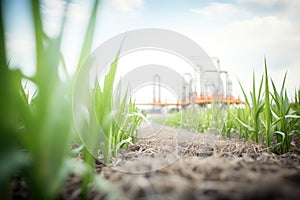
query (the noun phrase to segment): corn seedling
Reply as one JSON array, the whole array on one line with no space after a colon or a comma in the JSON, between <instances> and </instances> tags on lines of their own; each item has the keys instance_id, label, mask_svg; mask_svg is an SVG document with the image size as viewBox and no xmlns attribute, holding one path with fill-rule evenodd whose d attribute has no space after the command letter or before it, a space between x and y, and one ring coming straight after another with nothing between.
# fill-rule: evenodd
<instances>
[{"instance_id":1,"label":"corn seedling","mask_svg":"<svg viewBox=\"0 0 300 200\"><path fill-rule=\"evenodd\" d=\"M198 118L197 129L195 129L199 132L204 132L210 128L211 127L211 123L212 117L210 109L204 108L206 109L200 108L198 110ZM197 121L197 119L194 119L194 121ZM187 115L186 117L188 117Z\"/></svg>"},{"instance_id":2,"label":"corn seedling","mask_svg":"<svg viewBox=\"0 0 300 200\"><path fill-rule=\"evenodd\" d=\"M300 117L294 113L292 113L290 103L287 94L286 90L284 89L286 78L286 74L285 74L281 89L279 94L278 92L273 81L274 80L270 80L272 81L273 90L273 94L271 94L273 100L275 104L272 108L272 113L275 120L276 121L272 124L277 127L275 127L276 140L276 144L274 147L275 151L279 150L280 153L283 153L289 151L291 144L292 137L295 133L299 133L299 130L295 129L296 128L297 128L296 124Z\"/></svg>"},{"instance_id":3,"label":"corn seedling","mask_svg":"<svg viewBox=\"0 0 300 200\"><path fill-rule=\"evenodd\" d=\"M35 37L36 53L36 74L32 77L26 77L17 69L11 70L6 58L5 40L2 11L0 15L0 38L1 42L0 47L0 91L2 95L0 99L0 131L1 135L0 156L0 177L1 197L5 199L10 199L9 189L11 178L16 175L24 176L29 187L31 198L36 199L55 199L62 185L69 173L74 172L74 167L80 166L80 162L74 162L70 168L69 163L71 158L70 149L70 137L74 131L71 105L71 96L73 80L71 76L62 82L58 72L61 64L65 70L64 59L60 50L62 36L67 15L64 13L61 29L57 37L53 38L48 37L44 31L41 14L41 3L37 0L31 0L31 9L32 19ZM92 14L90 20L81 54L81 62L89 54L94 30L98 1L99 0L95 0ZM38 87L36 94L30 102L28 100L29 95L24 92L24 86L21 84L24 79L33 82ZM90 177L90 181L97 183L99 189L100 179L90 173L83 173L83 176ZM69 4L67 2L66 11Z\"/></svg>"},{"instance_id":4,"label":"corn seedling","mask_svg":"<svg viewBox=\"0 0 300 200\"><path fill-rule=\"evenodd\" d=\"M136 141L137 133L138 128L142 121L142 119L145 119L144 115L141 114L137 109L134 102L130 98L128 105L126 104L125 103L127 99L127 94L123 99L121 106L123 106L122 107L118 109L118 113L116 116L116 121L119 126L116 130L114 134L114 138L115 140L113 141L114 147L113 149L114 155L125 146L126 146L127 148L129 143L133 143Z\"/></svg>"},{"instance_id":5,"label":"corn seedling","mask_svg":"<svg viewBox=\"0 0 300 200\"><path fill-rule=\"evenodd\" d=\"M221 132L223 136L230 138L231 137L231 133L236 132L236 128L234 116L237 110L235 109L228 103L227 105L224 123L223 122L222 130Z\"/></svg>"},{"instance_id":6,"label":"corn seedling","mask_svg":"<svg viewBox=\"0 0 300 200\"><path fill-rule=\"evenodd\" d=\"M272 103L270 100L269 95L270 97L269 86L269 80L267 67L266 58L264 58L265 77L265 90L264 107L264 119L263 124L265 128L266 138L266 143L267 147L270 147L274 132L274 131L271 127L272 120L271 111L271 107Z\"/></svg>"},{"instance_id":7,"label":"corn seedling","mask_svg":"<svg viewBox=\"0 0 300 200\"><path fill-rule=\"evenodd\" d=\"M262 94L263 76L261 79L260 84L257 95L256 93L255 78L255 76L253 72L253 77L252 92L250 92L251 102L249 101L247 96L240 82L239 83L243 93L246 103L245 107L246 106L245 110L248 116L248 120L244 121L236 117L237 122L246 129L247 133L247 135L249 135L248 139L250 140L254 138L254 140L257 144L259 141L259 136L261 132L261 115L259 115L263 112L264 106L264 102L262 99Z\"/></svg>"},{"instance_id":8,"label":"corn seedling","mask_svg":"<svg viewBox=\"0 0 300 200\"><path fill-rule=\"evenodd\" d=\"M201 107L189 107L191 108L186 108L180 111L171 113L166 117L165 124L174 127L187 129L192 131L203 132L204 132L210 128L211 124L211 113L209 108Z\"/></svg>"},{"instance_id":9,"label":"corn seedling","mask_svg":"<svg viewBox=\"0 0 300 200\"><path fill-rule=\"evenodd\" d=\"M44 34L41 20L40 5L39 1L31 1L35 37L36 51L36 62L37 64L35 76L30 78L23 76L20 72L10 70L5 60L5 55L2 54L4 62L1 67L5 71L4 76L8 83L10 82L10 86L2 89L14 95L7 98L14 98L14 108L10 107L7 108L8 115L0 118L3 122L11 114L18 118L18 121L13 120L15 124L16 130L12 132L9 130L4 130L0 133L9 134L14 137L15 141L18 141L21 149L24 149L30 160L27 166L23 168L26 179L32 192L31 194L32 198L41 199L53 199L60 189L60 187L68 174L65 170L65 162L69 154L69 137L71 133L71 126L72 118L70 101L69 97L73 81L69 80L62 82L58 76L58 67L61 62L62 57L59 49L61 41L62 32L55 38L49 38ZM29 79L37 85L38 91L36 97L29 105L27 97L22 87L21 82L23 78ZM4 104L10 104L11 99L4 99ZM4 30L2 24L0 29ZM3 34L0 38L4 38Z\"/></svg>"},{"instance_id":10,"label":"corn seedling","mask_svg":"<svg viewBox=\"0 0 300 200\"><path fill-rule=\"evenodd\" d=\"M211 123L209 128L216 133L222 133L222 131L224 124L226 121L225 116L226 118L226 110L224 105L220 103L214 102L211 105L210 111L211 119Z\"/></svg>"},{"instance_id":11,"label":"corn seedling","mask_svg":"<svg viewBox=\"0 0 300 200\"><path fill-rule=\"evenodd\" d=\"M175 111L173 112L168 114L165 120L165 124L169 126L171 126L177 128L181 127L181 122L182 116L181 112Z\"/></svg>"},{"instance_id":12,"label":"corn seedling","mask_svg":"<svg viewBox=\"0 0 300 200\"><path fill-rule=\"evenodd\" d=\"M247 126L242 126L241 123L245 123L244 124L248 121L248 116L249 108L247 107L243 108L238 108L235 116L233 113L234 118L235 117L236 117L234 121L235 126L237 127L237 131L239 135L240 138L244 138L248 139L249 137L249 132L250 132Z\"/></svg>"},{"instance_id":13,"label":"corn seedling","mask_svg":"<svg viewBox=\"0 0 300 200\"><path fill-rule=\"evenodd\" d=\"M299 116L300 116L300 90L295 90L295 96L294 103L292 103L293 114ZM299 130L300 130L300 120L297 120L295 124L296 125L296 129Z\"/></svg>"},{"instance_id":14,"label":"corn seedling","mask_svg":"<svg viewBox=\"0 0 300 200\"><path fill-rule=\"evenodd\" d=\"M104 158L104 163L109 165L111 155L112 153L114 157L120 149L124 146L135 141L136 133L137 129L140 124L142 120L142 116L137 110L134 104L130 98L128 105L127 103L127 92L121 100L121 93L118 86L114 101L113 94L113 85L115 78L115 74L117 69L118 59L118 55L112 63L111 67L108 73L105 77L104 82L103 89L101 89L99 84L96 84L95 93L95 108L98 122L101 128L101 135L102 141L106 141L101 144L101 148Z\"/></svg>"},{"instance_id":15,"label":"corn seedling","mask_svg":"<svg viewBox=\"0 0 300 200\"><path fill-rule=\"evenodd\" d=\"M253 88L250 94L251 98L251 105L241 85L242 90L246 101L246 106L245 110L240 111L237 113L236 120L240 125L240 135L244 136L249 139L252 138L252 134L254 134L256 143L258 139L262 132L265 132L265 136L266 146L270 147L273 140L274 133L276 136L276 143L273 148L275 151L279 151L281 153L287 152L290 148L292 137L295 134L299 134L299 130L297 127L297 123L299 123L299 113L291 111L291 106L285 89L286 73L284 78L280 92L278 92L272 79L271 78L273 93L269 92L268 74L266 60L265 58L264 63L265 72L264 76L265 88L264 99L261 94L261 90L263 81L263 77L261 80L260 86L257 97L255 95L255 91L254 76L253 79ZM298 101L296 94L296 102ZM271 104L274 102L274 105ZM263 125L264 131L262 128Z\"/></svg>"},{"instance_id":16,"label":"corn seedling","mask_svg":"<svg viewBox=\"0 0 300 200\"><path fill-rule=\"evenodd\" d=\"M10 199L10 180L13 175L20 170L28 166L31 160L29 156L22 150L21 150L19 138L20 130L24 123L25 122L20 121L19 113L20 109L28 109L27 105L23 107L25 102L24 97L24 91L21 84L22 75L19 70L15 70L9 69L9 63L7 62L5 44L5 32L3 24L3 17L1 11L0 16L0 85L0 91L1 95L0 102L0 133L1 137L0 144L0 196L4 199ZM0 5L0 9L2 9L1 1Z\"/></svg>"}]
</instances>

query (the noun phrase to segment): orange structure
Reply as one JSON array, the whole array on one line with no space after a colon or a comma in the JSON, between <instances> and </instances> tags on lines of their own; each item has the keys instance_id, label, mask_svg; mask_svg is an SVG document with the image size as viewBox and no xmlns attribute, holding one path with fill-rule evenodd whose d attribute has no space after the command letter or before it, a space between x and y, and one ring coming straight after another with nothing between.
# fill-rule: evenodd
<instances>
[{"instance_id":1,"label":"orange structure","mask_svg":"<svg viewBox=\"0 0 300 200\"><path fill-rule=\"evenodd\" d=\"M244 102L238 97L239 98L234 98L234 96L229 96L225 97L225 98L220 95L210 96L205 96L202 94L201 93L199 97L195 92L193 99L191 102L189 99L183 98L181 102L173 103L166 103L168 102L163 103L159 100L153 99L153 102L145 103L136 103L136 105L140 105L141 106L146 105L151 106L163 106L161 107L168 106L187 106L193 104L199 105L203 105L210 104L214 102L216 103L231 104L244 104Z\"/></svg>"}]
</instances>

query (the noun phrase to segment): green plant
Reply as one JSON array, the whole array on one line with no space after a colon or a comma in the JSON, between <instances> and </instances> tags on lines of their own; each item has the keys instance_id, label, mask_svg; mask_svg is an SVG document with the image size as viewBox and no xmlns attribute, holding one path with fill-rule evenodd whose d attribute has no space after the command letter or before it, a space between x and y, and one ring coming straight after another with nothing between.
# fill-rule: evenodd
<instances>
[{"instance_id":1,"label":"green plant","mask_svg":"<svg viewBox=\"0 0 300 200\"><path fill-rule=\"evenodd\" d=\"M169 126L176 127L174 128L179 128L181 126L181 122L182 116L181 112L175 111L173 112L168 114L165 120L165 124Z\"/></svg>"},{"instance_id":2,"label":"green plant","mask_svg":"<svg viewBox=\"0 0 300 200\"><path fill-rule=\"evenodd\" d=\"M249 138L249 131L247 127L248 126L243 126L242 127L241 122L245 124L246 123L248 119L248 115L247 115L249 111L248 112L249 108L247 107L243 108L238 108L236 112L236 114L232 114L232 115L234 118L234 123L237 128L236 129L238 133L240 138ZM238 119L240 120L237 120Z\"/></svg>"},{"instance_id":3,"label":"green plant","mask_svg":"<svg viewBox=\"0 0 300 200\"><path fill-rule=\"evenodd\" d=\"M82 176L82 199L88 199L88 191L91 186L107 194L109 198L121 199L105 181L94 173L95 159L86 147L82 143L78 149L70 150L71 138L76 138L75 127L73 123L72 100L73 77L68 77L62 81L58 73L60 65L66 70L64 58L60 50L67 14L63 13L63 19L61 29L57 37L51 38L44 32L41 14L41 3L37 0L31 0L31 11L35 37L36 53L36 74L32 77L26 77L17 69L13 70L9 68L9 64L6 59L5 39L2 12L0 16L0 66L0 91L2 96L0 100L0 131L1 135L0 146L0 196L6 199L10 199L10 186L11 178L17 174L25 178L31 192L31 199L55 199L64 181L71 172ZM102 150L105 155L105 161L108 165L111 151L115 154L127 144L135 141L137 129L143 117L136 108L134 102L130 99L127 105L127 95L120 101L120 95L113 110L112 107L112 90L118 57L118 55L105 79L104 91L101 91L98 83L95 91L90 91L90 97L95 98L96 105L86 105L90 111L96 107L99 122L102 128L102 133L106 136L100 139L95 135L89 138L94 143L102 143ZM99 0L95 0L92 9L82 48L77 70L79 72L91 50ZM29 94L25 93L26 84L22 87L22 80L34 83L38 89L29 103ZM97 124L87 124L88 132L97 133ZM71 158L78 155L79 151L83 153L83 163ZM89 112L89 118L94 117L92 112ZM69 7L68 1L65 10Z\"/></svg>"},{"instance_id":4,"label":"green plant","mask_svg":"<svg viewBox=\"0 0 300 200\"><path fill-rule=\"evenodd\" d=\"M121 94L119 86L117 90L114 99L113 88L118 61L118 55L112 63L108 74L105 76L103 88L102 90L97 81L95 91L95 108L98 122L101 128L101 141L103 141L100 147L102 151L104 158L104 163L109 165L111 155L115 156L120 149L125 145L134 142L136 136L136 132L138 127L143 119L143 115L139 113L131 99L129 99L129 104L127 104L128 98L127 92L121 100Z\"/></svg>"},{"instance_id":5,"label":"green plant","mask_svg":"<svg viewBox=\"0 0 300 200\"><path fill-rule=\"evenodd\" d=\"M236 117L237 122L244 128L246 129L243 129L249 133L245 134L249 136L248 139L250 140L254 138L254 140L257 144L259 141L259 136L262 132L261 127L261 113L263 112L264 106L264 102L262 98L262 94L263 76L261 79L259 88L257 93L256 95L255 76L253 72L253 77L252 90L250 93L251 101L249 101L247 96L240 82L239 83L239 84L241 88L246 102L245 105L246 106L245 110L247 114L248 119L246 122L245 119L240 119Z\"/></svg>"},{"instance_id":6,"label":"green plant","mask_svg":"<svg viewBox=\"0 0 300 200\"><path fill-rule=\"evenodd\" d=\"M272 122L271 107L272 102L270 100L269 96L270 94L269 89L268 72L267 67L266 58L264 58L265 77L265 90L264 107L264 124L263 124L265 128L266 138L266 143L267 147L270 147L272 140L274 132L274 131L271 127Z\"/></svg>"},{"instance_id":7,"label":"green plant","mask_svg":"<svg viewBox=\"0 0 300 200\"><path fill-rule=\"evenodd\" d=\"M218 133L222 133L222 129L224 125L225 122L226 124L226 110L223 104L215 102L212 102L210 110L211 120L210 128L215 132Z\"/></svg>"},{"instance_id":8,"label":"green plant","mask_svg":"<svg viewBox=\"0 0 300 200\"><path fill-rule=\"evenodd\" d=\"M22 75L20 71L16 69L15 70L9 69L9 63L7 62L5 44L5 32L3 24L3 16L1 11L0 16L0 91L1 95L0 102L0 133L1 137L0 144L0 196L4 199L10 199L10 179L14 174L30 164L30 158L25 152L21 150L19 138L20 130L24 123L20 121L19 113L20 109L23 109L24 99L24 92L21 83ZM0 4L0 9L2 12L2 1Z\"/></svg>"},{"instance_id":9,"label":"green plant","mask_svg":"<svg viewBox=\"0 0 300 200\"><path fill-rule=\"evenodd\" d=\"M95 93L95 108L98 122L101 128L101 139L107 141L102 143L101 148L102 152L104 156L104 163L109 165L110 161L112 140L114 128L113 119L112 101L113 97L113 86L116 70L117 69L118 57L112 62L112 63L108 74L105 76L103 90L101 90L100 86L97 82L96 84Z\"/></svg>"},{"instance_id":10,"label":"green plant","mask_svg":"<svg viewBox=\"0 0 300 200\"><path fill-rule=\"evenodd\" d=\"M65 179L69 173L74 172L74 167L82 165L80 162L76 162L69 166L71 160L70 147L70 137L74 131L71 105L71 96L73 80L72 76L66 80L62 81L59 76L58 70L60 65L64 67L64 59L60 51L63 30L67 15L65 13L60 31L57 37L53 38L48 37L43 30L43 25L41 15L41 3L37 0L31 0L31 11L34 28L36 51L36 74L32 77L26 77L17 69L13 70L9 68L9 64L6 59L5 39L2 12L0 16L0 38L1 42L0 49L0 92L4 96L0 98L0 131L1 135L0 156L0 178L1 196L5 199L10 199L10 179L15 175L24 176L31 192L30 194L32 199L54 199L58 193ZM90 51L92 42L97 10L98 0L95 0L78 66L80 66ZM38 90L30 103L22 85L24 79L32 82L37 86ZM99 179L96 175L89 173L82 173L83 178L88 181L83 184L83 188L87 188L88 184L92 182L97 183L99 189ZM82 170L89 168L91 172L92 167L89 165ZM86 164L90 163L86 160Z\"/></svg>"},{"instance_id":11,"label":"green plant","mask_svg":"<svg viewBox=\"0 0 300 200\"><path fill-rule=\"evenodd\" d=\"M227 105L224 123L223 122L222 130L221 132L223 136L230 138L232 133L236 131L236 126L234 122L235 122L234 116L236 111L236 109L235 109L228 103Z\"/></svg>"},{"instance_id":12,"label":"green plant","mask_svg":"<svg viewBox=\"0 0 300 200\"><path fill-rule=\"evenodd\" d=\"M69 153L69 139L71 132L72 121L71 106L69 97L72 85L72 80L61 81L58 74L58 68L62 58L61 54L59 50L62 34L62 30L56 38L49 38L43 31L39 1L31 1L35 37L36 51L36 74L32 77L26 77L17 70L10 70L5 58L5 47L2 48L2 56L3 62L1 67L5 73L1 73L4 79L9 84L7 88L2 88L3 92L11 93L7 99L3 99L3 105L11 104L6 108L7 112L0 118L3 124L11 122L5 122L7 118L10 120L10 114L14 118L13 121L14 130L2 130L1 133L7 135L19 144L19 152L26 154L29 159L26 166L19 166L23 170L31 191L31 197L38 199L53 199L60 189L60 187L68 174L65 170L64 165ZM32 102L28 104L28 96L24 91L21 82L24 78L36 84L38 91ZM1 37L4 42L4 36L2 33ZM9 102L14 98L13 103ZM3 26L1 23L1 28L3 31Z\"/></svg>"},{"instance_id":13,"label":"green plant","mask_svg":"<svg viewBox=\"0 0 300 200\"><path fill-rule=\"evenodd\" d=\"M296 90L295 91L294 103L292 103L293 114L296 115L300 116L300 89ZM297 128L295 129L300 130L300 120L297 120L295 124Z\"/></svg>"},{"instance_id":14,"label":"green plant","mask_svg":"<svg viewBox=\"0 0 300 200\"><path fill-rule=\"evenodd\" d=\"M137 134L137 130L143 119L146 120L145 116L138 111L134 103L130 97L128 105L126 104L125 103L127 99L127 94L123 99L122 104L119 104L117 100L116 103L117 101L116 108L118 104L122 106L117 110L119 110L118 114L116 116L115 115L117 124L120 127L115 130L113 144L114 144L113 153L115 157L116 153L126 145L128 148L128 144L132 142L134 143L136 140ZM120 96L119 93L116 95Z\"/></svg>"},{"instance_id":15,"label":"green plant","mask_svg":"<svg viewBox=\"0 0 300 200\"><path fill-rule=\"evenodd\" d=\"M212 117L212 113L210 109L208 108L198 108L198 110L196 110L196 115L193 120L193 121L197 122L197 125L196 130L199 132L204 132L208 130L211 126ZM198 116L198 121L197 118L197 114ZM188 118L188 114L186 117Z\"/></svg>"},{"instance_id":16,"label":"green plant","mask_svg":"<svg viewBox=\"0 0 300 200\"><path fill-rule=\"evenodd\" d=\"M261 80L259 90L256 98L255 84L254 82L255 78L253 74L253 85L252 92L250 92L251 100L250 103L240 83L246 102L246 106L245 110L242 110L237 113L236 120L240 126L240 135L244 136L249 139L254 135L255 137L255 141L258 142L258 139L261 133L265 132L265 138L266 146L270 147L273 140L274 133L276 136L276 143L273 147L274 150L283 153L289 151L291 144L292 136L295 134L299 134L299 129L297 126L300 117L296 110L292 113L290 104L291 105L285 89L286 73L283 81L280 92L278 92L272 79L271 78L273 93L270 92L269 87L269 79L266 61L266 58L264 61L264 67L265 71L264 76L264 82L265 90L264 97L261 93L262 88L263 78ZM296 103L298 100L296 94ZM274 102L274 105L271 104Z\"/></svg>"},{"instance_id":17,"label":"green plant","mask_svg":"<svg viewBox=\"0 0 300 200\"><path fill-rule=\"evenodd\" d=\"M275 120L273 124L275 128L276 139L276 143L273 150L281 152L282 154L290 150L292 137L295 133L299 134L299 130L297 130L297 124L296 124L300 118L300 116L296 113L292 113L290 103L285 88L286 74L285 74L281 89L279 94L278 92L272 79L273 93L274 94L271 94L273 100L275 104L272 108L272 113Z\"/></svg>"},{"instance_id":18,"label":"green plant","mask_svg":"<svg viewBox=\"0 0 300 200\"><path fill-rule=\"evenodd\" d=\"M199 107L189 107L191 108L186 108L182 110L177 112L173 112L168 114L165 120L165 124L174 127L187 129L192 131L203 132L204 132L210 128L211 124L211 113L209 108Z\"/></svg>"}]
</instances>

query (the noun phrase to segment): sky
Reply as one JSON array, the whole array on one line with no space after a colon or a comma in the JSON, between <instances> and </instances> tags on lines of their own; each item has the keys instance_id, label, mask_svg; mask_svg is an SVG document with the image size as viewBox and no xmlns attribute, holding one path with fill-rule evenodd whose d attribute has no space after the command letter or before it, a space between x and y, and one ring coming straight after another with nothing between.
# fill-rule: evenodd
<instances>
[{"instance_id":1,"label":"sky","mask_svg":"<svg viewBox=\"0 0 300 200\"><path fill-rule=\"evenodd\" d=\"M128 31L141 28L161 28L175 31L188 37L197 43L206 51L208 55L219 59L221 70L227 70L233 83L233 96L243 96L238 84L239 79L248 93L252 86L252 75L255 71L257 83L264 69L264 57L266 57L270 75L279 88L287 70L287 77L286 86L289 96L293 96L295 89L300 89L300 0L225 0L215 1L191 0L103 0L99 7L93 49L108 39L118 34ZM8 56L14 66L20 66L24 74L31 76L35 73L34 66L34 56L29 52L34 52L34 42L32 27L30 20L28 0L5 0L3 10L6 18L6 33ZM67 24L65 28L61 50L64 54L70 75L74 74L78 60L85 29L93 1L83 1L75 0L71 2ZM46 33L50 36L55 36L60 28L60 23L65 3L57 0L43 0L43 20Z\"/></svg>"}]
</instances>

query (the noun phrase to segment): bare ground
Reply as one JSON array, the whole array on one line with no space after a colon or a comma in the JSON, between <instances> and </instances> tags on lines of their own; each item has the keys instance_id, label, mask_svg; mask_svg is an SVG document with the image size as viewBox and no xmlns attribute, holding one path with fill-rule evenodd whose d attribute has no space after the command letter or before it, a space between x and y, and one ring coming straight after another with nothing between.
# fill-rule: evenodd
<instances>
[{"instance_id":1,"label":"bare ground","mask_svg":"<svg viewBox=\"0 0 300 200\"><path fill-rule=\"evenodd\" d=\"M198 133L193 133L185 130L168 127L150 132L155 134L146 134L139 138L136 143L120 153L118 157L113 160L111 166L105 168L99 161L97 165L97 170L100 175L109 181L114 189L120 193L123 199L199 199L203 200L224 199L299 199L300 195L300 144L298 140L293 143L293 147L290 152L282 155L278 155L270 152L270 150L261 145L259 145L236 138L229 139L225 139L217 135L209 133L204 134ZM80 178L75 176L71 176L65 185L59 199L81 199ZM106 199L106 196L93 191L90 191L90 199ZM19 181L16 183L20 184L23 182Z\"/></svg>"},{"instance_id":2,"label":"bare ground","mask_svg":"<svg viewBox=\"0 0 300 200\"><path fill-rule=\"evenodd\" d=\"M300 156L296 146L291 152L283 155L277 155L272 153L264 146L251 143L238 139L225 139L213 134L205 134L193 133L183 130L166 127L156 135L148 139L140 139L126 151L123 151L120 159L122 164L108 168L103 168L101 174L115 185L129 199L240 199L299 199L300 193Z\"/></svg>"}]
</instances>

